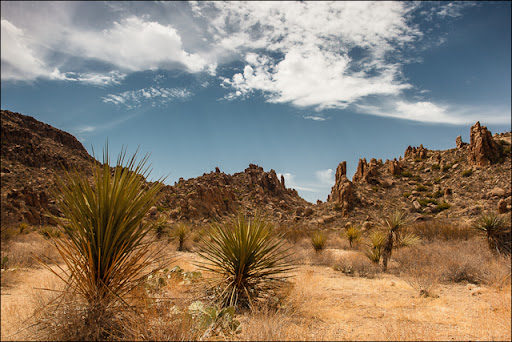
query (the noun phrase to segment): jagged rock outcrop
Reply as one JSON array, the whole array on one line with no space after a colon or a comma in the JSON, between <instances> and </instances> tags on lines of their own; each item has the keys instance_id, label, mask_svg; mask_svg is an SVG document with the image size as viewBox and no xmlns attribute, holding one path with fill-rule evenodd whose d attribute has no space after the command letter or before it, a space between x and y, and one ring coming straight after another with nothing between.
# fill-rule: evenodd
<instances>
[{"instance_id":1,"label":"jagged rock outcrop","mask_svg":"<svg viewBox=\"0 0 512 342\"><path fill-rule=\"evenodd\" d=\"M365 158L359 160L359 162L357 170L353 177L352 182L365 182L369 184L378 184L379 182L377 178L379 175L378 167L382 165L382 161L380 159L380 164L375 158L371 158L370 163L367 163Z\"/></svg>"},{"instance_id":2,"label":"jagged rock outcrop","mask_svg":"<svg viewBox=\"0 0 512 342\"><path fill-rule=\"evenodd\" d=\"M389 172L392 176L399 175L401 174L402 170L402 168L399 161L396 160L396 158L393 160L386 160L385 166L386 165Z\"/></svg>"},{"instance_id":3,"label":"jagged rock outcrop","mask_svg":"<svg viewBox=\"0 0 512 342\"><path fill-rule=\"evenodd\" d=\"M251 164L244 171L233 175L215 171L193 179L181 180L177 185L164 187L159 205L164 213L168 213L169 220L189 220L194 221L206 219L218 219L225 216L234 214L241 210L251 213L259 212L261 214L275 218L286 219L293 219L296 207L301 207L311 216L311 210L306 208L308 203L299 196L296 190L285 188L284 177L279 180L274 170L266 172L258 165Z\"/></svg>"},{"instance_id":4,"label":"jagged rock outcrop","mask_svg":"<svg viewBox=\"0 0 512 342\"><path fill-rule=\"evenodd\" d=\"M456 142L456 146L459 150L460 149L468 145L469 144L462 141L462 137L459 135L458 137L457 135Z\"/></svg>"},{"instance_id":5,"label":"jagged rock outcrop","mask_svg":"<svg viewBox=\"0 0 512 342\"><path fill-rule=\"evenodd\" d=\"M487 130L486 126L481 126L478 120L475 125L471 127L470 136L470 142L468 159L471 164L479 166L487 166L497 162L502 154L501 146L492 138L491 132Z\"/></svg>"},{"instance_id":6,"label":"jagged rock outcrop","mask_svg":"<svg viewBox=\"0 0 512 342\"><path fill-rule=\"evenodd\" d=\"M424 148L422 144L418 147L414 147L408 146L404 153L404 159L424 159L426 158L428 153L428 149Z\"/></svg>"},{"instance_id":7,"label":"jagged rock outcrop","mask_svg":"<svg viewBox=\"0 0 512 342\"><path fill-rule=\"evenodd\" d=\"M346 176L346 161L344 161L338 165L336 172L335 179L335 183L331 190L331 194L328 198L328 202L332 202L341 204L341 209L344 215L344 216L353 208L357 198L354 193L352 183Z\"/></svg>"}]
</instances>

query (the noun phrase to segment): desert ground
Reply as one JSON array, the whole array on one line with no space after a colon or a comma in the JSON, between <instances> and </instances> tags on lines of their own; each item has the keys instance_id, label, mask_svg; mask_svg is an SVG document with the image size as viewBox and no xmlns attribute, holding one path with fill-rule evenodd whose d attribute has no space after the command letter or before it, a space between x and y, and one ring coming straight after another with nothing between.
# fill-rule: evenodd
<instances>
[{"instance_id":1,"label":"desert ground","mask_svg":"<svg viewBox=\"0 0 512 342\"><path fill-rule=\"evenodd\" d=\"M327 244L323 250L315 252L308 238L302 237L288 241L293 253L295 269L291 272L278 308L263 305L251 311L237 313L234 318L241 323L237 332L222 331L205 336L202 330L189 327L175 329L172 319L157 328L152 325L156 318L148 314L146 332L130 336L136 339L200 339L227 340L511 340L511 310L510 259L493 257L481 236L469 236L448 241L437 238L417 246L403 247L394 251L387 272L383 272L364 255L364 243L358 243L352 249L337 231L328 233ZM1 340L48 340L39 327L45 324L58 324L62 321L42 322L37 319L39 310L45 309L63 286L63 282L54 274L34 261L32 255L60 260L55 250L38 232L28 232L11 239L4 250L10 261L10 266L2 270L1 309ZM210 276L204 271L200 279L189 282L185 277L171 278L157 286L154 297L167 297L168 302L183 311L201 296L201 284ZM164 241L165 250L173 259L168 268L179 266L182 274L197 270L196 262L201 260L195 252L197 245L190 237L186 242L187 252L176 252L177 243ZM69 324L75 324L72 317Z\"/></svg>"}]
</instances>

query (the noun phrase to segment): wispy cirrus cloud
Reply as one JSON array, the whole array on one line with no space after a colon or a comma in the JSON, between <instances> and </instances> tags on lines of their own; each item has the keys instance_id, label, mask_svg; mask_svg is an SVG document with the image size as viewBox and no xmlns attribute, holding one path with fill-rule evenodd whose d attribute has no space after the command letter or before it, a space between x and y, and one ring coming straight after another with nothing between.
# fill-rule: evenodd
<instances>
[{"instance_id":1,"label":"wispy cirrus cloud","mask_svg":"<svg viewBox=\"0 0 512 342\"><path fill-rule=\"evenodd\" d=\"M307 119L315 121L323 121L327 120L326 118L320 115L307 115L302 117L305 119Z\"/></svg>"},{"instance_id":2,"label":"wispy cirrus cloud","mask_svg":"<svg viewBox=\"0 0 512 342\"><path fill-rule=\"evenodd\" d=\"M157 106L161 106L176 100L181 101L185 100L193 95L189 90L182 88L149 87L136 90L125 91L117 94L109 94L102 98L102 102L124 107L128 109L133 109L138 108L144 105Z\"/></svg>"},{"instance_id":3,"label":"wispy cirrus cloud","mask_svg":"<svg viewBox=\"0 0 512 342\"><path fill-rule=\"evenodd\" d=\"M487 124L505 124L510 123L511 107L492 107L488 106L484 107L477 106L444 104L439 104L429 101L409 101L401 99L382 101L378 105L365 104L363 103L355 105L355 109L362 113L386 117L396 118L428 123L447 124L453 124L457 125L464 124L473 124L484 117Z\"/></svg>"}]
</instances>

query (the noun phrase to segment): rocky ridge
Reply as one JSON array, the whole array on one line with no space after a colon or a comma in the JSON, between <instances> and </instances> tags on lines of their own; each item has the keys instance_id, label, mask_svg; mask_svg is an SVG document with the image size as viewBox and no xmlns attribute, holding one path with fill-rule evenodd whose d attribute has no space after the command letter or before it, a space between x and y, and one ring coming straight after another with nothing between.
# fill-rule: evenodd
<instances>
[{"instance_id":1,"label":"rocky ridge","mask_svg":"<svg viewBox=\"0 0 512 342\"><path fill-rule=\"evenodd\" d=\"M406 148L403 158L385 161L373 159L368 164L365 159L360 159L358 167L351 183L342 172L336 174L336 180L324 209L318 212L328 212L331 207L337 209L339 218L362 223L373 220L382 212L396 207L410 211L416 220L426 220L436 217L465 218L469 219L487 210L494 210L502 213L511 212L511 133L492 134L478 122L470 130L470 143L464 143L459 135L456 139L456 148L443 151L430 150L422 146ZM346 170L346 161L338 165L338 170ZM350 196L340 197L340 193L350 193Z\"/></svg>"},{"instance_id":2,"label":"rocky ridge","mask_svg":"<svg viewBox=\"0 0 512 342\"><path fill-rule=\"evenodd\" d=\"M176 184L163 187L158 203L150 211L148 219L164 218L170 223L184 220L197 224L228 218L241 211L251 215L258 213L276 222L322 228L338 228L350 223L371 227L382 214L396 207L410 211L416 220L427 220L438 217L470 219L489 209L503 213L511 211L511 133L492 134L478 122L471 128L470 143L464 143L459 135L455 140L455 148L443 151L431 150L424 147L407 147L402 158L392 160L360 159L352 180L348 180L346 161L337 166L335 183L326 202L310 203L301 198L294 189L287 189L283 178L279 179L275 171L265 172L261 167L252 164L243 171L232 175L216 170L188 180L182 178ZM62 173L62 167L88 171L94 160L74 136L22 114L2 110L1 181L1 212L2 224L17 224L24 221L34 225L56 224L50 215L60 215L51 192L55 177Z\"/></svg>"}]
</instances>

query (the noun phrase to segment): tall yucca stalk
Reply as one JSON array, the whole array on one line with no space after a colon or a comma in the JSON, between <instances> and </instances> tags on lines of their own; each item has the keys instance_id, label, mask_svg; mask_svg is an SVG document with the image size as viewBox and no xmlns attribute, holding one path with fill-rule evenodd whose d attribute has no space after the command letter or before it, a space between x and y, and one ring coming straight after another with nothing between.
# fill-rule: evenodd
<instances>
[{"instance_id":1,"label":"tall yucca stalk","mask_svg":"<svg viewBox=\"0 0 512 342\"><path fill-rule=\"evenodd\" d=\"M63 178L58 178L56 194L62 211L68 222L64 227L65 237L53 240L67 268L60 268L64 275L55 272L66 284L71 291L83 297L94 310L102 312L114 304L122 302L122 298L145 278L155 256L145 238L153 226L149 223L144 223L142 219L157 199L157 195L162 186L160 181L147 186L144 179L151 173L146 165L147 155L137 164L136 153L125 163L126 149L118 155L116 166L112 170L109 164L108 145L103 152L103 166L94 161L92 185L84 174L79 174L76 170L72 173L65 171Z\"/></svg>"},{"instance_id":2,"label":"tall yucca stalk","mask_svg":"<svg viewBox=\"0 0 512 342\"><path fill-rule=\"evenodd\" d=\"M215 286L218 290L218 298L222 306L252 307L255 300L262 297L264 293L279 286L280 282L288 277L284 274L293 268L287 260L289 254L287 250L283 248L284 241L280 236L276 235L271 224L260 218L250 220L241 214L236 219L226 224L212 224L209 236L202 237L199 255L207 261L197 265L203 269L219 275L219 279Z\"/></svg>"},{"instance_id":3,"label":"tall yucca stalk","mask_svg":"<svg viewBox=\"0 0 512 342\"><path fill-rule=\"evenodd\" d=\"M386 271L389 258L391 257L393 246L395 239L399 244L400 238L401 228L408 223L407 212L396 209L393 213L388 216L384 218L381 224L385 230L387 235L386 239L384 243L382 254L383 266L383 270Z\"/></svg>"},{"instance_id":4,"label":"tall yucca stalk","mask_svg":"<svg viewBox=\"0 0 512 342\"><path fill-rule=\"evenodd\" d=\"M490 212L481 215L476 221L472 227L483 234L486 238L490 249L497 254L511 255L511 250L512 239L511 232L511 224L505 215L499 215L494 212Z\"/></svg>"}]
</instances>

